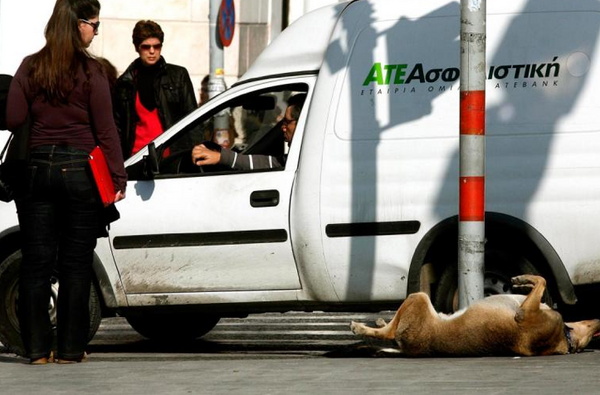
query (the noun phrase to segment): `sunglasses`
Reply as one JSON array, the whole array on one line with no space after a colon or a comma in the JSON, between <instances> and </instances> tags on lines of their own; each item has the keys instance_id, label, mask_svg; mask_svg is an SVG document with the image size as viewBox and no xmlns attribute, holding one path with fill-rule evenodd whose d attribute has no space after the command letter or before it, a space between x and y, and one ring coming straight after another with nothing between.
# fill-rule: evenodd
<instances>
[{"instance_id":1,"label":"sunglasses","mask_svg":"<svg viewBox=\"0 0 600 395\"><path fill-rule=\"evenodd\" d=\"M147 51L151 49L152 48L156 50L161 50L162 46L162 43L158 43L160 44L142 44L138 47L142 50Z\"/></svg>"},{"instance_id":2,"label":"sunglasses","mask_svg":"<svg viewBox=\"0 0 600 395\"><path fill-rule=\"evenodd\" d=\"M80 21L93 27L94 33L97 33L100 26L100 21L96 22L92 22L85 19L80 19Z\"/></svg>"},{"instance_id":3,"label":"sunglasses","mask_svg":"<svg viewBox=\"0 0 600 395\"><path fill-rule=\"evenodd\" d=\"M298 121L294 119L290 120L284 117L281 121L281 125L286 127L292 123Z\"/></svg>"}]
</instances>

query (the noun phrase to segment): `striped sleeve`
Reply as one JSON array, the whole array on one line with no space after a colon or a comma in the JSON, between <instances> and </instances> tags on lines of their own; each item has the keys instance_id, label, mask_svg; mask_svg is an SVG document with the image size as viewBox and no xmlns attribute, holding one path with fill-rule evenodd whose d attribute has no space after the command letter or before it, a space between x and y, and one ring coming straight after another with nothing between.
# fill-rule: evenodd
<instances>
[{"instance_id":1,"label":"striped sleeve","mask_svg":"<svg viewBox=\"0 0 600 395\"><path fill-rule=\"evenodd\" d=\"M285 167L275 157L266 155L244 155L225 148L222 148L221 153L220 164L227 166L233 169L240 170L274 169Z\"/></svg>"}]
</instances>

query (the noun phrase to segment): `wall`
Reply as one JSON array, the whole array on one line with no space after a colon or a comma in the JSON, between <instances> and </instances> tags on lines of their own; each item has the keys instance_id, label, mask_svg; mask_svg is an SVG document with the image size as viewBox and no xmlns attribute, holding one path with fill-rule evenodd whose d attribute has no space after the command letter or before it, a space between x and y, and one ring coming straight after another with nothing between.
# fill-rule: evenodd
<instances>
[{"instance_id":1,"label":"wall","mask_svg":"<svg viewBox=\"0 0 600 395\"><path fill-rule=\"evenodd\" d=\"M108 58L122 73L137 56L131 41L131 33L136 22L141 19L151 19L160 24L165 33L163 55L168 62L184 66L188 69L197 92L202 79L209 71L209 0L100 0L102 8L100 18L102 23L99 34L94 40L90 50L96 55ZM228 86L235 82L248 68L260 53L281 30L282 0L234 0L236 12L236 26L233 41L224 51L225 79ZM44 45L43 31L55 3L51 0L0 0L0 73L14 74L23 57L36 51ZM309 11L337 1L333 0L290 0L290 22Z\"/></svg>"},{"instance_id":2,"label":"wall","mask_svg":"<svg viewBox=\"0 0 600 395\"><path fill-rule=\"evenodd\" d=\"M0 73L14 75L24 56L37 51L42 48L45 42L44 35L44 28L46 24L54 6L54 2L47 0L27 0L27 2L15 0L0 0Z\"/></svg>"}]
</instances>

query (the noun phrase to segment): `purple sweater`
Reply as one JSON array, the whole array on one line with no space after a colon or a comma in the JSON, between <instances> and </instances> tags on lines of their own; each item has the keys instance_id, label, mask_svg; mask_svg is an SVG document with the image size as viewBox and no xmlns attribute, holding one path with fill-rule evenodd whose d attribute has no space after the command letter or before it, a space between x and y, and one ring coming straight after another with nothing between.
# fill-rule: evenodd
<instances>
[{"instance_id":1,"label":"purple sweater","mask_svg":"<svg viewBox=\"0 0 600 395\"><path fill-rule=\"evenodd\" d=\"M113 116L111 95L107 78L102 71L100 63L92 59L88 60L90 72L89 90L83 87L87 78L82 66L77 75L78 83L70 95L68 103L55 106L45 101L41 95L35 96L30 87L28 79L30 57L26 57L20 66L10 86L7 102L7 128L12 131L25 122L30 107L28 99L34 98L31 104L32 127L30 133L30 148L50 144L65 145L84 150L89 153L96 145L92 127L96 134L98 142L106 158L112 177L115 189L125 192L127 177L124 167L121 147Z\"/></svg>"}]
</instances>

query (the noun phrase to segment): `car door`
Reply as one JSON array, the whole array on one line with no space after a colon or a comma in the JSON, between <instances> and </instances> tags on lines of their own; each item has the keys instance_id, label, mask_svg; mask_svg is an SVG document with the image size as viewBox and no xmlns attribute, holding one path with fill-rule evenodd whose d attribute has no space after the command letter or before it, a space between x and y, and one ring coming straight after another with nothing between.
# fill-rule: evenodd
<instances>
[{"instance_id":1,"label":"car door","mask_svg":"<svg viewBox=\"0 0 600 395\"><path fill-rule=\"evenodd\" d=\"M245 89L238 89L233 95L226 92L220 100L205 112L199 110L174 127L178 132L168 131L156 140L153 147L147 148L127 163L131 179L128 183L127 198L117 205L122 217L112 225L109 234L114 257L126 294L156 294L225 291L292 290L301 288L290 238L289 211L298 155L291 152L285 168L276 170L234 171L204 167L204 173L180 171L191 166L191 147L176 154L174 147L200 125L214 125L212 118L231 108L235 110L256 102L253 96L283 95L298 89L308 90L313 82L296 80L276 83L260 83ZM153 178L139 176L139 169L147 169L147 157L155 146L160 162L159 169ZM274 116L286 107L280 102L275 114L258 117L263 120L270 118L271 125L260 125L255 129L272 127L277 121ZM299 140L290 150L300 150L304 115L303 111L294 140ZM238 126L243 123L231 116L231 120ZM246 119L257 111L249 109ZM240 98L248 98L242 107Z\"/></svg>"}]
</instances>

